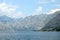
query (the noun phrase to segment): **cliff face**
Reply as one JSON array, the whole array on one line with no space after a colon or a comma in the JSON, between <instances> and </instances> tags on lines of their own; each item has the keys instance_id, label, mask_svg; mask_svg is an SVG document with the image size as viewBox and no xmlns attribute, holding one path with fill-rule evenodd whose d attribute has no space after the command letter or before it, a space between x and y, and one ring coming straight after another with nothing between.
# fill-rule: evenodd
<instances>
[{"instance_id":1,"label":"cliff face","mask_svg":"<svg viewBox=\"0 0 60 40\"><path fill-rule=\"evenodd\" d=\"M42 28L42 30L47 31L53 31L54 28L59 27L60 29L60 11L55 12L52 16L51 15L52 19L50 19L48 23Z\"/></svg>"}]
</instances>

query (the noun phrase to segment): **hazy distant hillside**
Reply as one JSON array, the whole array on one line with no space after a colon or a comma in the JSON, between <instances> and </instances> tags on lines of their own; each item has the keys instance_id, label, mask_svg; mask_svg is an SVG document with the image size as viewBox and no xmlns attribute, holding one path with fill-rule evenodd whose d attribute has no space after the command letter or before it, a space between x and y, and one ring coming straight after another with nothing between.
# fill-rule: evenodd
<instances>
[{"instance_id":1,"label":"hazy distant hillside","mask_svg":"<svg viewBox=\"0 0 60 40\"><path fill-rule=\"evenodd\" d=\"M43 29L43 30L47 31L54 30L54 28L60 27L60 11L55 12L51 17L53 18L51 19L50 20L45 26Z\"/></svg>"},{"instance_id":2,"label":"hazy distant hillside","mask_svg":"<svg viewBox=\"0 0 60 40\"><path fill-rule=\"evenodd\" d=\"M2 16L0 16L0 22L14 22L14 19L4 15Z\"/></svg>"},{"instance_id":3,"label":"hazy distant hillside","mask_svg":"<svg viewBox=\"0 0 60 40\"><path fill-rule=\"evenodd\" d=\"M10 18L6 16L0 16L0 32L11 32L14 31L12 32L19 31L26 31L35 30L39 30L43 27L44 27L46 20L47 15L45 14L40 14L42 15L29 16L25 18L15 19Z\"/></svg>"},{"instance_id":4,"label":"hazy distant hillside","mask_svg":"<svg viewBox=\"0 0 60 40\"><path fill-rule=\"evenodd\" d=\"M40 15L30 16L25 18L22 20L21 20L19 24L20 24L20 27L26 28L28 30L40 30L43 26L44 28L45 22L46 24L46 19L47 15L46 14L42 14Z\"/></svg>"},{"instance_id":5,"label":"hazy distant hillside","mask_svg":"<svg viewBox=\"0 0 60 40\"><path fill-rule=\"evenodd\" d=\"M43 30L48 30L49 28L49 31L51 27L52 28L59 26L58 25L60 26L60 20L59 22L60 18L59 19L60 15L60 11L58 11L53 14L43 14L32 16L28 16L24 18L22 18L16 19L5 16L0 16L0 32L15 32L22 31L26 31L39 30L43 28Z\"/></svg>"}]
</instances>

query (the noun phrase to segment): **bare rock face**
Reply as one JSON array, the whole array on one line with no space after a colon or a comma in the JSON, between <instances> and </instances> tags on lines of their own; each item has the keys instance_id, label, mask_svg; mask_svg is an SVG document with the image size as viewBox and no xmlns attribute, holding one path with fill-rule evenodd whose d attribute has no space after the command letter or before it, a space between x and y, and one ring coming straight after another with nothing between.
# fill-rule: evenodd
<instances>
[{"instance_id":1,"label":"bare rock face","mask_svg":"<svg viewBox=\"0 0 60 40\"><path fill-rule=\"evenodd\" d=\"M45 27L42 28L42 30L47 31L52 31L54 28L59 27L60 27L60 11L55 12L51 17L53 18L51 19L50 20L45 26Z\"/></svg>"}]
</instances>

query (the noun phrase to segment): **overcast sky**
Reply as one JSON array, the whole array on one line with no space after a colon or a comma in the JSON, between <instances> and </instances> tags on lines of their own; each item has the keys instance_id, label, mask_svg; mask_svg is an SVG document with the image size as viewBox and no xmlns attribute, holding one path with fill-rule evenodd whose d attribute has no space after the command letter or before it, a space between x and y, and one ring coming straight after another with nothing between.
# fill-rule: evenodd
<instances>
[{"instance_id":1,"label":"overcast sky","mask_svg":"<svg viewBox=\"0 0 60 40\"><path fill-rule=\"evenodd\" d=\"M52 11L53 12L57 10L60 10L60 0L0 0L0 16L5 15L6 15L10 17L18 18L23 17L30 15L38 15L42 13Z\"/></svg>"}]
</instances>

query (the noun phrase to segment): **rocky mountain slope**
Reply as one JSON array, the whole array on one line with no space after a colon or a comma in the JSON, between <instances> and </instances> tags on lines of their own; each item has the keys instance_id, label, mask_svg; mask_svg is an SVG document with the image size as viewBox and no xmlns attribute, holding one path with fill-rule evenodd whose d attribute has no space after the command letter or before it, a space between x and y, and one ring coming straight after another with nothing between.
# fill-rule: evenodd
<instances>
[{"instance_id":1,"label":"rocky mountain slope","mask_svg":"<svg viewBox=\"0 0 60 40\"><path fill-rule=\"evenodd\" d=\"M14 19L10 18L6 16L0 16L0 32L10 32L23 31L27 31L36 30L40 30L43 26L44 28L45 23L47 22L46 19L47 15L45 14L40 14L42 15L29 16L25 17L27 18Z\"/></svg>"},{"instance_id":2,"label":"rocky mountain slope","mask_svg":"<svg viewBox=\"0 0 60 40\"><path fill-rule=\"evenodd\" d=\"M38 30L42 30L40 29L45 30L50 30L58 26L60 26L60 11L58 11L53 14L43 14L31 16L28 16L24 18L21 18L17 19L11 18L7 16L0 16L0 32L14 32L27 31Z\"/></svg>"},{"instance_id":3,"label":"rocky mountain slope","mask_svg":"<svg viewBox=\"0 0 60 40\"><path fill-rule=\"evenodd\" d=\"M53 18L51 19L50 20L45 26L45 27L42 28L42 30L47 31L54 31L55 29L54 28L60 27L60 11L55 12L51 17Z\"/></svg>"}]
</instances>

